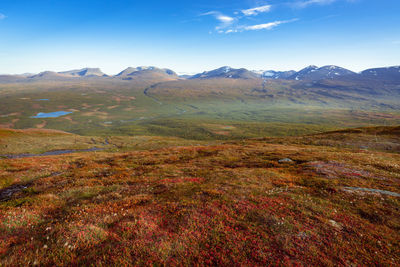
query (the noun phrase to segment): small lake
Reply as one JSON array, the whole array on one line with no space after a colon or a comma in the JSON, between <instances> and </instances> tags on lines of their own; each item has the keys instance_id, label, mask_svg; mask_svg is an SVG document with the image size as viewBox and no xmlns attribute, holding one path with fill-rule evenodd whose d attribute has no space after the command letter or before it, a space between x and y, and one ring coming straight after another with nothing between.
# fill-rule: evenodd
<instances>
[{"instance_id":1,"label":"small lake","mask_svg":"<svg viewBox=\"0 0 400 267\"><path fill-rule=\"evenodd\" d=\"M39 112L41 113L39 113L35 116L31 116L31 118L55 118L69 114L73 113L72 112L62 111L55 111L57 112L43 113Z\"/></svg>"},{"instance_id":2,"label":"small lake","mask_svg":"<svg viewBox=\"0 0 400 267\"><path fill-rule=\"evenodd\" d=\"M36 101L49 101L49 99L36 99Z\"/></svg>"}]
</instances>

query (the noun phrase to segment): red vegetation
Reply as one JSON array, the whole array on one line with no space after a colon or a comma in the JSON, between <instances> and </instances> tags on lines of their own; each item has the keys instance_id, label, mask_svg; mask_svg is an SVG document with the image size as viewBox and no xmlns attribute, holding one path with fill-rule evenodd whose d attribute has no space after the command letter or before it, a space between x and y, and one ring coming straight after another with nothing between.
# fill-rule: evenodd
<instances>
[{"instance_id":1,"label":"red vegetation","mask_svg":"<svg viewBox=\"0 0 400 267\"><path fill-rule=\"evenodd\" d=\"M53 157L1 160L0 179L10 184L32 181L32 186L0 203L0 265L173 265L292 265L296 266L337 265L396 265L400 260L400 235L399 198L375 194L346 192L340 189L345 186L356 186L400 192L400 155L394 153L362 152L317 146L268 144L260 141L248 141L242 144L230 144L206 147L183 147L121 154L105 153L92 153ZM278 163L283 158L293 159L291 163Z\"/></svg>"}]
</instances>

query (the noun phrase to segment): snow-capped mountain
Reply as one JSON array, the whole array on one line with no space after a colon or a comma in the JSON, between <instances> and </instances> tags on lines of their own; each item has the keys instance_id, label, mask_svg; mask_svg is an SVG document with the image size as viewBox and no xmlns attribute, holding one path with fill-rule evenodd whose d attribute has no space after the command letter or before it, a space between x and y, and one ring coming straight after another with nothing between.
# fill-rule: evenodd
<instances>
[{"instance_id":1,"label":"snow-capped mountain","mask_svg":"<svg viewBox=\"0 0 400 267\"><path fill-rule=\"evenodd\" d=\"M202 79L221 78L244 79L250 79L257 78L260 76L259 75L255 73L243 68L239 69L236 69L226 66L210 71L206 71L202 73L197 74L191 77L190 79Z\"/></svg>"},{"instance_id":2,"label":"snow-capped mountain","mask_svg":"<svg viewBox=\"0 0 400 267\"><path fill-rule=\"evenodd\" d=\"M12 75L8 74L0 75L0 82L7 82L16 81L21 82L31 80L33 81L42 80L52 81L78 79L116 79L137 81L156 82L168 81L182 79L214 79L218 78L231 79L277 79L299 81L317 81L326 80L334 81L338 80L345 81L383 82L396 83L400 82L400 66L396 66L380 68L373 68L357 73L341 67L331 65L320 67L312 65L297 72L293 71L258 70L250 71L244 68L235 69L227 66L193 75L190 73L182 73L179 75L169 69L163 69L151 66L130 67L113 76L109 76L105 74L98 68L86 68L60 72L46 71L36 74Z\"/></svg>"},{"instance_id":3,"label":"snow-capped mountain","mask_svg":"<svg viewBox=\"0 0 400 267\"><path fill-rule=\"evenodd\" d=\"M298 80L312 80L333 79L337 79L335 78L351 75L356 75L356 73L341 67L331 65L325 66L318 68L317 66L311 65L288 77L289 79Z\"/></svg>"},{"instance_id":4,"label":"snow-capped mountain","mask_svg":"<svg viewBox=\"0 0 400 267\"><path fill-rule=\"evenodd\" d=\"M265 79L287 79L296 73L295 71L279 71L269 70L261 73L261 77Z\"/></svg>"},{"instance_id":5,"label":"snow-capped mountain","mask_svg":"<svg viewBox=\"0 0 400 267\"><path fill-rule=\"evenodd\" d=\"M396 80L400 80L400 66L394 66L392 67L378 68L368 69L362 72L361 73L362 76L368 78L382 80L389 80L391 81Z\"/></svg>"}]
</instances>

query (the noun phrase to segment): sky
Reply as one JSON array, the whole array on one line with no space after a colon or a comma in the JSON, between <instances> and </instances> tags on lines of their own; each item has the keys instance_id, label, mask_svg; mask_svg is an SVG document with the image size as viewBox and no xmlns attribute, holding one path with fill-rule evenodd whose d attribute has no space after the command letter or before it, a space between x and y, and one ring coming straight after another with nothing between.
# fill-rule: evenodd
<instances>
[{"instance_id":1,"label":"sky","mask_svg":"<svg viewBox=\"0 0 400 267\"><path fill-rule=\"evenodd\" d=\"M224 66L254 70L299 70L309 65L337 65L356 71L374 67L400 65L400 0L394 0L204 0L190 1L132 0L0 0L0 73L36 73L47 70L61 71L86 67L98 67L108 74L115 74L130 66L154 66L172 69L179 73L196 73Z\"/></svg>"}]
</instances>

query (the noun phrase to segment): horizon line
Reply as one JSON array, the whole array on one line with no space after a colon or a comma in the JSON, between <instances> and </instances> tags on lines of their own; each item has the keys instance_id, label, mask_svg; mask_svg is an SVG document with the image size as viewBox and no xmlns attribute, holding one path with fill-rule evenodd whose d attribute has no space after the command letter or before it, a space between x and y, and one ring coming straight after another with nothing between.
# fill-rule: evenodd
<instances>
[{"instance_id":1,"label":"horizon line","mask_svg":"<svg viewBox=\"0 0 400 267\"><path fill-rule=\"evenodd\" d=\"M25 75L30 74L35 75L46 72L52 72L59 73L71 71L75 71L89 69L98 69L104 74L108 76L115 76L126 69L131 68L148 67L148 68L152 67L160 69L168 69L173 71L179 75L193 75L211 71L219 69L224 67L228 67L232 69L245 69L252 72L264 71L275 71L279 72L294 71L298 72L308 67L313 66L320 68L328 66L334 66L343 68L351 71L356 73L360 73L366 70L378 68L384 68L399 67L400 65L381 66L377 66L364 69L360 71L354 71L349 68L346 68L339 65L333 65L329 64L320 66L311 64L296 70L298 69L293 69L279 70L271 68L259 69L261 68L255 68L233 67L226 65L211 69L198 72L194 72L176 71L172 68L164 67L158 67L154 65L147 65L149 66L142 65L133 67L129 66L125 68L114 74L108 74L102 71L100 67L92 67L74 68L66 69L59 71L55 71L48 69L38 72L34 72L10 73L0 73L0 75Z\"/></svg>"}]
</instances>

